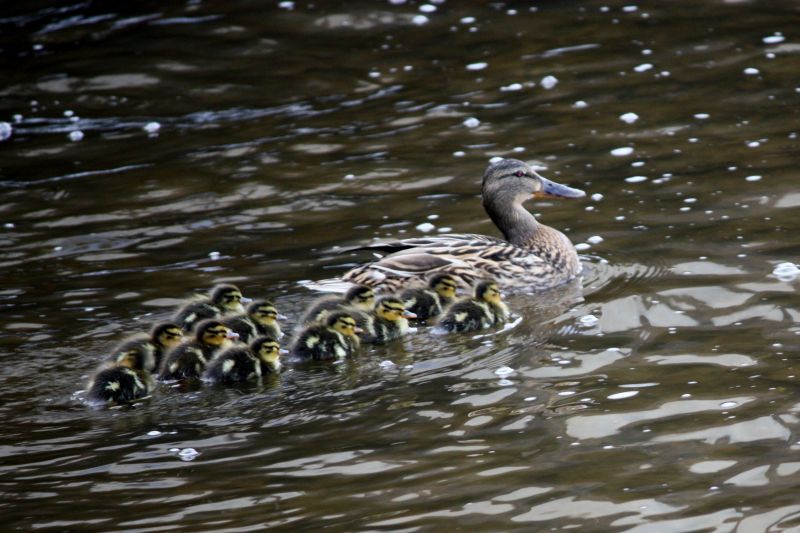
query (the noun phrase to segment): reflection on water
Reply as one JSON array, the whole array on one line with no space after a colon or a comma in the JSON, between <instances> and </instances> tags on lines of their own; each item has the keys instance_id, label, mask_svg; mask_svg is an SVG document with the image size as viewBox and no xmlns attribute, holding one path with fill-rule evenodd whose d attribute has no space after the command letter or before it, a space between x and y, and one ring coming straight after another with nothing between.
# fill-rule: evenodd
<instances>
[{"instance_id":1,"label":"reflection on water","mask_svg":"<svg viewBox=\"0 0 800 533\"><path fill-rule=\"evenodd\" d=\"M331 527L344 530L569 529L608 531L789 531L800 524L796 497L798 404L795 400L797 246L793 243L798 89L795 3L564 3L533 5L393 2L321 5L297 2L229 4L210 1L169 6L25 3L10 5L0 16L0 53L7 66L0 97L0 203L4 369L2 458L3 506L14 530L211 530ZM131 408L89 409L81 388L98 361L119 338L168 316L183 297L219 282L235 282L250 296L271 298L288 317L287 332L316 295L306 282L334 277L369 258L346 250L378 239L452 232L496 233L478 201L481 173L492 156L523 158L557 180L588 190L587 200L528 204L542 221L564 231L583 253L584 279L549 293L509 297L518 322L486 335L436 335L428 327L397 343L364 349L359 357L330 367L289 369L277 378L235 387L159 385L151 398Z\"/></svg>"}]
</instances>

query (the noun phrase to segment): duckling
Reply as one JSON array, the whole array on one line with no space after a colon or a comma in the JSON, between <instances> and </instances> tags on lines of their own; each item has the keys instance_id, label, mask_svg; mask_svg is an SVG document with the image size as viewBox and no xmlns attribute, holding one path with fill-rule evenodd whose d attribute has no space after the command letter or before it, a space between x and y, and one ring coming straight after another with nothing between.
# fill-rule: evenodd
<instances>
[{"instance_id":1,"label":"duckling","mask_svg":"<svg viewBox=\"0 0 800 533\"><path fill-rule=\"evenodd\" d=\"M465 332L476 331L500 324L507 320L509 312L507 307L502 301L502 296L496 282L490 280L480 282L475 286L473 296L456 302L450 307L444 317L438 322L438 326L448 331Z\"/></svg>"},{"instance_id":2,"label":"duckling","mask_svg":"<svg viewBox=\"0 0 800 533\"><path fill-rule=\"evenodd\" d=\"M267 300L257 300L250 303L247 308L246 313L223 318L222 321L227 327L238 333L242 342L249 342L259 336L269 336L275 339L279 339L284 335L278 322L278 318L285 318L280 315L273 303Z\"/></svg>"},{"instance_id":3,"label":"duckling","mask_svg":"<svg viewBox=\"0 0 800 533\"><path fill-rule=\"evenodd\" d=\"M454 299L457 291L458 282L451 274L441 273L431 277L426 288L409 288L402 292L400 296L403 301L406 310L416 314L417 320L424 321L440 315Z\"/></svg>"},{"instance_id":4,"label":"duckling","mask_svg":"<svg viewBox=\"0 0 800 533\"><path fill-rule=\"evenodd\" d=\"M155 362L154 369L159 369L165 353L182 342L184 334L183 330L175 324L170 322L163 322L155 325L150 331L150 341L154 347L154 354Z\"/></svg>"},{"instance_id":5,"label":"duckling","mask_svg":"<svg viewBox=\"0 0 800 533\"><path fill-rule=\"evenodd\" d=\"M332 361L351 356L360 345L358 334L360 330L357 326L354 318L346 311L331 312L322 324L312 324L301 331L294 342L290 351L292 358L297 362L310 361Z\"/></svg>"},{"instance_id":6,"label":"duckling","mask_svg":"<svg viewBox=\"0 0 800 533\"><path fill-rule=\"evenodd\" d=\"M280 356L282 351L277 340L267 336L257 337L248 347L240 346L227 349L215 357L208 365L202 375L204 381L216 383L225 383L240 382L259 379L263 375L278 373L281 367Z\"/></svg>"},{"instance_id":7,"label":"duckling","mask_svg":"<svg viewBox=\"0 0 800 533\"><path fill-rule=\"evenodd\" d=\"M244 313L243 304L249 303L251 299L243 297L242 293L237 286L230 284L220 284L212 288L207 298L191 301L180 308L173 317L173 321L188 332L192 331L195 325L204 319L213 318L232 313Z\"/></svg>"},{"instance_id":8,"label":"duckling","mask_svg":"<svg viewBox=\"0 0 800 533\"><path fill-rule=\"evenodd\" d=\"M146 335L139 335L127 340L115 348L109 361L100 367L90 379L87 385L87 400L93 404L117 403L122 404L146 397L154 387L154 382L149 370L154 367L153 346Z\"/></svg>"},{"instance_id":9,"label":"duckling","mask_svg":"<svg viewBox=\"0 0 800 533\"><path fill-rule=\"evenodd\" d=\"M207 319L198 324L194 333L194 338L185 341L167 353L160 367L159 380L175 380L200 377L201 374L207 363L217 351L229 344L229 340L236 340L239 336L216 319Z\"/></svg>"},{"instance_id":10,"label":"duckling","mask_svg":"<svg viewBox=\"0 0 800 533\"><path fill-rule=\"evenodd\" d=\"M416 318L415 314L405 309L404 303L399 297L393 296L384 296L377 301L374 309L370 316L371 318L370 329L363 335L363 341L368 343L379 344L387 342L401 337L410 331L408 320Z\"/></svg>"},{"instance_id":11,"label":"duckling","mask_svg":"<svg viewBox=\"0 0 800 533\"><path fill-rule=\"evenodd\" d=\"M341 310L367 312L371 311L375 302L375 295L372 288L362 285L355 285L347 291L343 297L333 296L329 296L321 298L308 309L301 321L301 324L308 324L324 321L326 315L333 311L339 311Z\"/></svg>"}]
</instances>

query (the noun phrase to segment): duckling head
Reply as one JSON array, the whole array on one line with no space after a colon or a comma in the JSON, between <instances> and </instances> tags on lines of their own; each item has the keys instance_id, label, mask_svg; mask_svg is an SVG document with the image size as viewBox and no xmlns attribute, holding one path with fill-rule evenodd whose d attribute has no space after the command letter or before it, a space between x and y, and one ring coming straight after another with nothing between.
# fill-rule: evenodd
<instances>
[{"instance_id":1,"label":"duckling head","mask_svg":"<svg viewBox=\"0 0 800 533\"><path fill-rule=\"evenodd\" d=\"M210 293L210 300L213 305L225 313L244 313L245 311L243 304L251 302L250 299L243 297L242 293L237 286L230 284L222 284L214 286Z\"/></svg>"},{"instance_id":2,"label":"duckling head","mask_svg":"<svg viewBox=\"0 0 800 533\"><path fill-rule=\"evenodd\" d=\"M372 288L362 285L355 285L347 291L344 297L344 301L349 305L360 311L368 312L372 309L375 303L375 295Z\"/></svg>"},{"instance_id":3,"label":"duckling head","mask_svg":"<svg viewBox=\"0 0 800 533\"><path fill-rule=\"evenodd\" d=\"M257 359L258 359L264 363L276 367L280 365L279 361L282 350L277 340L267 336L256 338L250 345L250 349Z\"/></svg>"},{"instance_id":4,"label":"duckling head","mask_svg":"<svg viewBox=\"0 0 800 533\"><path fill-rule=\"evenodd\" d=\"M443 273L444 274L438 274L432 277L429 282L429 288L435 291L440 296L446 300L451 300L456 296L458 285L458 283L452 275Z\"/></svg>"},{"instance_id":5,"label":"duckling head","mask_svg":"<svg viewBox=\"0 0 800 533\"><path fill-rule=\"evenodd\" d=\"M247 315L255 322L266 326L269 325L275 324L280 317L276 307L273 303L267 300L255 300L247 306Z\"/></svg>"},{"instance_id":6,"label":"duckling head","mask_svg":"<svg viewBox=\"0 0 800 533\"><path fill-rule=\"evenodd\" d=\"M489 280L480 282L475 286L474 293L474 297L478 300L487 302L494 305L502 304L502 295L496 282Z\"/></svg>"},{"instance_id":7,"label":"duckling head","mask_svg":"<svg viewBox=\"0 0 800 533\"><path fill-rule=\"evenodd\" d=\"M377 301L375 307L375 314L380 317L390 322L398 322L405 319L412 319L416 318L416 314L406 310L403 302L401 299L394 296L385 296Z\"/></svg>"},{"instance_id":8,"label":"duckling head","mask_svg":"<svg viewBox=\"0 0 800 533\"><path fill-rule=\"evenodd\" d=\"M149 336L143 334L137 335L125 340L114 349L112 359L119 365L138 371L152 371L156 365L155 356L155 348L151 341Z\"/></svg>"},{"instance_id":9,"label":"duckling head","mask_svg":"<svg viewBox=\"0 0 800 533\"><path fill-rule=\"evenodd\" d=\"M183 339L184 332L179 326L173 323L166 322L157 324L152 329L150 335L151 341L157 346L165 350L178 345Z\"/></svg>"},{"instance_id":10,"label":"duckling head","mask_svg":"<svg viewBox=\"0 0 800 533\"><path fill-rule=\"evenodd\" d=\"M221 346L229 341L238 339L238 334L231 330L219 321L214 319L209 319L203 321L198 324L195 330L195 340L202 345L217 347Z\"/></svg>"},{"instance_id":11,"label":"duckling head","mask_svg":"<svg viewBox=\"0 0 800 533\"><path fill-rule=\"evenodd\" d=\"M351 339L356 340L358 339L358 333L361 333L361 329L357 325L355 320L351 315L346 312L335 312L327 316L326 323L327 327L334 330Z\"/></svg>"}]
</instances>

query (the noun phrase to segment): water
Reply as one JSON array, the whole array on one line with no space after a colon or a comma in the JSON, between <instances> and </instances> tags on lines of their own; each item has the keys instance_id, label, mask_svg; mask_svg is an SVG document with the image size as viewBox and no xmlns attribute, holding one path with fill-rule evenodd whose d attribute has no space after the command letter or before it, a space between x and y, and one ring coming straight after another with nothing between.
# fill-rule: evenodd
<instances>
[{"instance_id":1,"label":"water","mask_svg":"<svg viewBox=\"0 0 800 533\"><path fill-rule=\"evenodd\" d=\"M798 150L797 7L793 2L544 3L535 8L515 4L407 3L206 2L119 6L90 1L53 7L42 1L6 6L0 21L0 52L4 61L0 121L8 123L0 149L3 386L2 500L7 527L14 530L159 531L298 529L375 530L789 531L800 527L797 497L798 448L796 262L796 155ZM315 296L303 282L333 277L368 258L340 251L376 239L451 231L498 234L479 207L478 183L489 158L499 156L522 158L542 168L544 175L587 190L587 200L530 204L531 210L581 246L586 272L580 283L542 295L513 295L508 303L521 320L489 335L435 335L425 328L401 342L365 350L357 359L327 368L288 370L278 378L240 387L159 387L150 400L126 409L93 409L82 404L82 387L97 362L118 339L168 315L182 297L222 281L236 282L248 296L273 298L292 323Z\"/></svg>"}]
</instances>

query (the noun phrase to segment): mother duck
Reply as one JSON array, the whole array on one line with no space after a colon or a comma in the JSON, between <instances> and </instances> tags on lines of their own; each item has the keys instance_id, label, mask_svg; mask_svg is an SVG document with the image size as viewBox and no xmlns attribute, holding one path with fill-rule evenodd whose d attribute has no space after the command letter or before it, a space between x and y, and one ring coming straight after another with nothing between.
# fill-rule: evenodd
<instances>
[{"instance_id":1,"label":"mother duck","mask_svg":"<svg viewBox=\"0 0 800 533\"><path fill-rule=\"evenodd\" d=\"M569 281L581 273L581 266L576 250L568 238L561 232L539 222L522 204L530 198L550 197L565 198L581 198L586 195L584 191L556 183L541 176L527 164L515 159L502 159L489 164L484 174L482 184L482 204L488 215L503 235L506 240L477 234L445 234L429 237L405 239L368 246L362 249L388 253L376 261L353 269L344 274L343 280L373 287L381 291L396 291L402 287L423 285L431 276L441 273L449 273L466 286L472 286L478 280L492 278L502 287L513 287L530 291L543 291Z\"/></svg>"}]
</instances>

